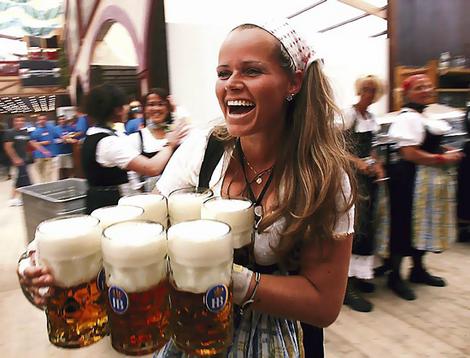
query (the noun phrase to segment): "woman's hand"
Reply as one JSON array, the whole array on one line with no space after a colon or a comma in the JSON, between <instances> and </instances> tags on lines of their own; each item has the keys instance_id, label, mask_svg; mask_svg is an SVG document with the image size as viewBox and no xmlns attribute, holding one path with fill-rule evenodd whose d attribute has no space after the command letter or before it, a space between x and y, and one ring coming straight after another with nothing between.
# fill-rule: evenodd
<instances>
[{"instance_id":1,"label":"woman's hand","mask_svg":"<svg viewBox=\"0 0 470 358\"><path fill-rule=\"evenodd\" d=\"M168 142L168 147L169 145L172 149L176 149L181 143L189 132L189 126L183 121L179 121L175 123L175 125L174 129L166 134L166 138Z\"/></svg>"},{"instance_id":2,"label":"woman's hand","mask_svg":"<svg viewBox=\"0 0 470 358\"><path fill-rule=\"evenodd\" d=\"M29 260L30 265L23 266L21 260L17 270L17 274L19 279L20 284L24 292L33 304L40 307L45 305L53 290L54 279L50 270L48 267L40 266L34 266L34 259L32 254L29 258L23 260Z\"/></svg>"},{"instance_id":3,"label":"woman's hand","mask_svg":"<svg viewBox=\"0 0 470 358\"><path fill-rule=\"evenodd\" d=\"M369 175L371 174L370 170L370 166L363 160L359 158L355 161L355 163L356 167L359 172L364 175Z\"/></svg>"},{"instance_id":4,"label":"woman's hand","mask_svg":"<svg viewBox=\"0 0 470 358\"><path fill-rule=\"evenodd\" d=\"M385 172L383 166L379 163L375 163L373 166L373 172L376 179L383 179L385 176Z\"/></svg>"},{"instance_id":5,"label":"woman's hand","mask_svg":"<svg viewBox=\"0 0 470 358\"><path fill-rule=\"evenodd\" d=\"M456 164L459 162L460 162L464 155L460 152L450 151L452 152L446 152L442 155L445 160L445 163L448 164Z\"/></svg>"}]
</instances>

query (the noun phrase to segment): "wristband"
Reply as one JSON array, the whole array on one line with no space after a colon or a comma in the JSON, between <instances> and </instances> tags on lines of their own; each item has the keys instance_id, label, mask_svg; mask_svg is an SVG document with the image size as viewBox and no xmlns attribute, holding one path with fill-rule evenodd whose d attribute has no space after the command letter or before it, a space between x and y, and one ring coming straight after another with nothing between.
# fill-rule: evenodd
<instances>
[{"instance_id":1,"label":"wristband","mask_svg":"<svg viewBox=\"0 0 470 358\"><path fill-rule=\"evenodd\" d=\"M255 301L255 297L257 290L259 286L261 275L259 272L256 272L255 275L255 285L252 293L250 296L250 298L240 305L240 314L242 317L244 313Z\"/></svg>"}]
</instances>

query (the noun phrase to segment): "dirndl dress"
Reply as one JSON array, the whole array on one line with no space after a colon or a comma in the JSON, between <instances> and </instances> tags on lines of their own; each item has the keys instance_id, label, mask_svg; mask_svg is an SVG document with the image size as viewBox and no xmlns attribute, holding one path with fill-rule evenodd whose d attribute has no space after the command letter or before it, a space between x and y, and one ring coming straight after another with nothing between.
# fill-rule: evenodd
<instances>
[{"instance_id":1,"label":"dirndl dress","mask_svg":"<svg viewBox=\"0 0 470 358\"><path fill-rule=\"evenodd\" d=\"M391 221L390 234L390 253L405 256L412 255L412 248L425 251L441 252L447 248L450 242L454 241L456 237L455 177L453 167L438 167L419 165L401 159L394 163L389 165L388 172L390 176L389 188ZM435 135L426 130L425 138L420 149L433 154L443 153L440 146L442 135Z\"/></svg>"}]
</instances>

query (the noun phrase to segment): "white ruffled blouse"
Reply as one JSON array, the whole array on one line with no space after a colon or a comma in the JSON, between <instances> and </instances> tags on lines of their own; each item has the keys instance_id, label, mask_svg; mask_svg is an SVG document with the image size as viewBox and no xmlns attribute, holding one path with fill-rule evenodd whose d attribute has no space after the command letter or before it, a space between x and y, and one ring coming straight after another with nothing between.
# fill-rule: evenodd
<instances>
[{"instance_id":1,"label":"white ruffled blouse","mask_svg":"<svg viewBox=\"0 0 470 358\"><path fill-rule=\"evenodd\" d=\"M422 144L425 138L426 130L435 135L443 135L447 133L451 130L451 126L444 120L430 118L412 109L405 108L407 109L399 114L394 120L389 129L389 137L396 142L397 147L418 146Z\"/></svg>"}]
</instances>

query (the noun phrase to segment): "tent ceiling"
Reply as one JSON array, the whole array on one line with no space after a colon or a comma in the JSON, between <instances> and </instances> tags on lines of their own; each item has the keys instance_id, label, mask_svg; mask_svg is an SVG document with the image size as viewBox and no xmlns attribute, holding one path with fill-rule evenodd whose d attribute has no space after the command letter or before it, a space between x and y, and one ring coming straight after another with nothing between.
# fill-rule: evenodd
<instances>
[{"instance_id":1,"label":"tent ceiling","mask_svg":"<svg viewBox=\"0 0 470 358\"><path fill-rule=\"evenodd\" d=\"M386 34L387 27L386 12L387 0L328 0L324 1L315 1L319 4L313 8L291 18L291 21L302 27L305 31L326 32L330 32L333 34L349 36L347 35L370 37L374 36L380 33ZM315 3L312 0L308 5L302 1L302 6L305 8ZM299 6L291 13L294 14L303 8L295 2Z\"/></svg>"}]
</instances>

